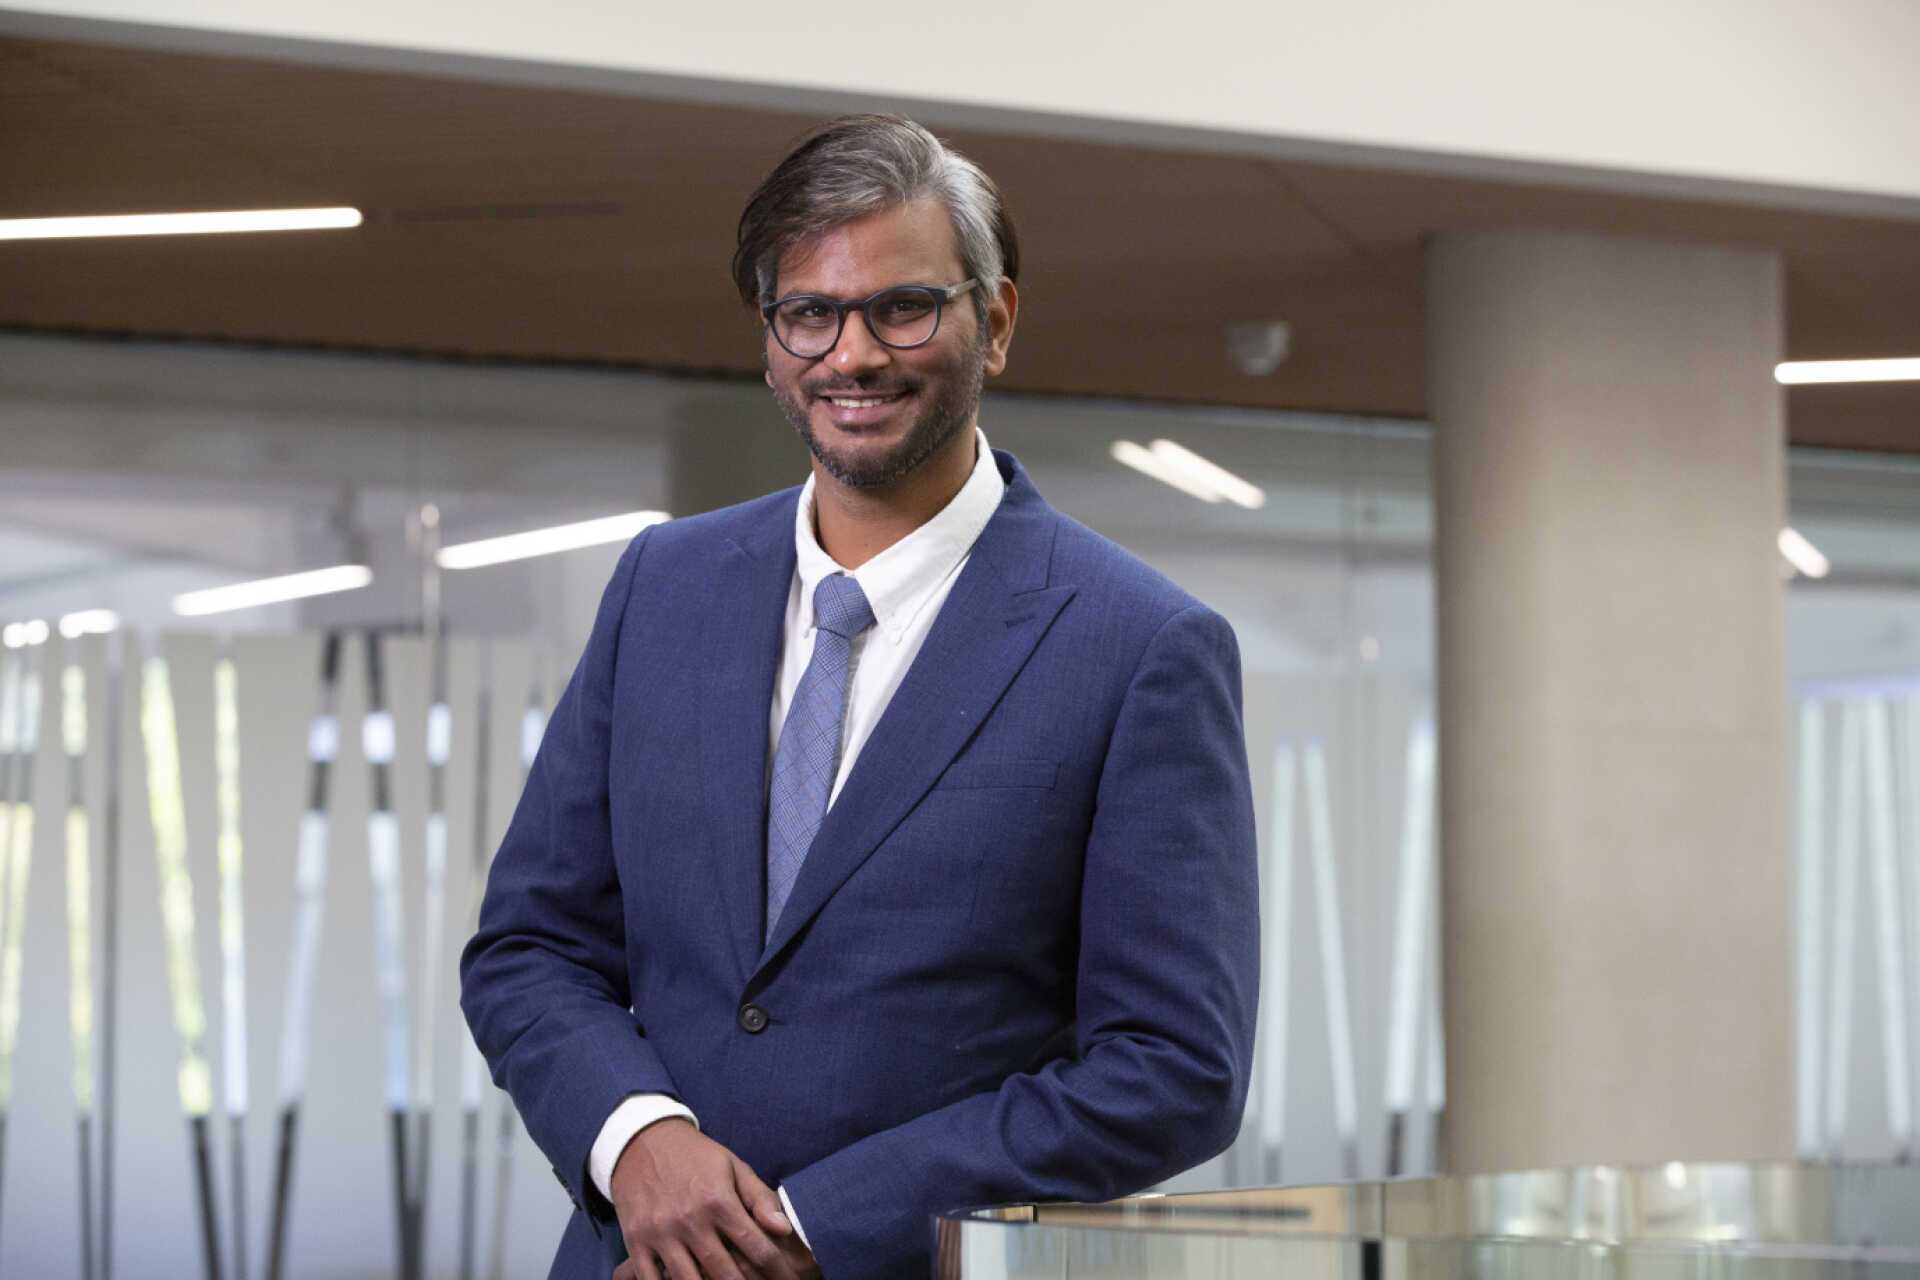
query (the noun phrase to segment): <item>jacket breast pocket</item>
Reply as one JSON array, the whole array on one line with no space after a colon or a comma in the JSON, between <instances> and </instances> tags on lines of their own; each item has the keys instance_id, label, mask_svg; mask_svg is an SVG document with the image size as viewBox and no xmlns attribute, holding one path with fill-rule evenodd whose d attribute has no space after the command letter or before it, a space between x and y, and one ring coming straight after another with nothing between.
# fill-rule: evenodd
<instances>
[{"instance_id":1,"label":"jacket breast pocket","mask_svg":"<svg viewBox=\"0 0 1920 1280\"><path fill-rule=\"evenodd\" d=\"M1059 769L1057 762L1034 760L960 760L951 765L940 777L935 789L946 790L1017 788L1040 790L1054 789Z\"/></svg>"}]
</instances>

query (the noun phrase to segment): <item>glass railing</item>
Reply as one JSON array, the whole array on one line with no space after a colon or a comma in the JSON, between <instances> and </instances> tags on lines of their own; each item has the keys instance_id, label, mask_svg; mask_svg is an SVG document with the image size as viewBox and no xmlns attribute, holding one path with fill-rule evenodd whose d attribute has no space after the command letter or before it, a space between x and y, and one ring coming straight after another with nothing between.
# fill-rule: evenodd
<instances>
[{"instance_id":1,"label":"glass railing","mask_svg":"<svg viewBox=\"0 0 1920 1280\"><path fill-rule=\"evenodd\" d=\"M1920 1280L1920 1166L1880 1164L1689 1164L1671 1163L1136 1197L1104 1204L1017 1205L954 1213L938 1222L940 1280L1485 1280Z\"/></svg>"}]
</instances>

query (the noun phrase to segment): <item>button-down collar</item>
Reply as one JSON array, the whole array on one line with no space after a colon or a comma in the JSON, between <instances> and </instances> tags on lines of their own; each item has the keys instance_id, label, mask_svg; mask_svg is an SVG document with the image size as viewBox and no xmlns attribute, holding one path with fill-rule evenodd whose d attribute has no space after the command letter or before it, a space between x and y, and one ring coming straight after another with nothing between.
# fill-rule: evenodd
<instances>
[{"instance_id":1,"label":"button-down collar","mask_svg":"<svg viewBox=\"0 0 1920 1280\"><path fill-rule=\"evenodd\" d=\"M810 634L813 626L813 594L820 580L835 572L847 572L858 581L875 615L876 625L897 643L921 611L963 561L998 506L1006 488L983 432L975 428L977 454L974 468L960 491L941 511L905 537L854 570L845 570L820 547L814 528L815 481L810 475L802 490L796 514L796 570L800 580L801 619Z\"/></svg>"}]
</instances>

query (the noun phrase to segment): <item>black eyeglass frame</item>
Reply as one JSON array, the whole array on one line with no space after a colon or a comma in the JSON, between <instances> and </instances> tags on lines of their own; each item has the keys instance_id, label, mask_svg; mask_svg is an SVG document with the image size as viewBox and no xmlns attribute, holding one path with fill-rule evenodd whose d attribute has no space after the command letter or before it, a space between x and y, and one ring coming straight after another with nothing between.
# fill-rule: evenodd
<instances>
[{"instance_id":1,"label":"black eyeglass frame","mask_svg":"<svg viewBox=\"0 0 1920 1280\"><path fill-rule=\"evenodd\" d=\"M783 349L798 359L819 359L832 352L842 338L848 313L859 312L870 335L881 345L897 350L910 350L927 344L937 335L947 302L974 289L981 282L976 278L970 278L960 283L946 287L912 283L889 286L862 300L842 302L820 295L791 295L762 306L761 313L768 330ZM876 301L903 290L922 290L933 297L935 309L933 325L925 337L910 343L895 343L881 336L872 323L869 308ZM836 327L832 340L819 352L809 355L794 351L781 336L774 319L775 310L797 301L816 303L830 308L836 313Z\"/></svg>"}]
</instances>

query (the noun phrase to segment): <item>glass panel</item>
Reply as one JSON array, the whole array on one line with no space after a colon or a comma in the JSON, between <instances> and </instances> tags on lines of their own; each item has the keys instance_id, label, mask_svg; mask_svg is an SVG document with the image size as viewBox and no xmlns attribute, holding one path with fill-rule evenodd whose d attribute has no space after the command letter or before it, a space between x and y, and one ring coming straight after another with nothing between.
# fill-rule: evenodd
<instances>
[{"instance_id":1,"label":"glass panel","mask_svg":"<svg viewBox=\"0 0 1920 1280\"><path fill-rule=\"evenodd\" d=\"M1596 1167L1464 1177L1142 1197L1099 1205L1017 1206L950 1215L940 1223L942 1280L1019 1280L1031 1276L1287 1277L1291 1280L1837 1280L1841 1276L1920 1278L1920 1170L1902 1165L1672 1164L1640 1167Z\"/></svg>"}]
</instances>

